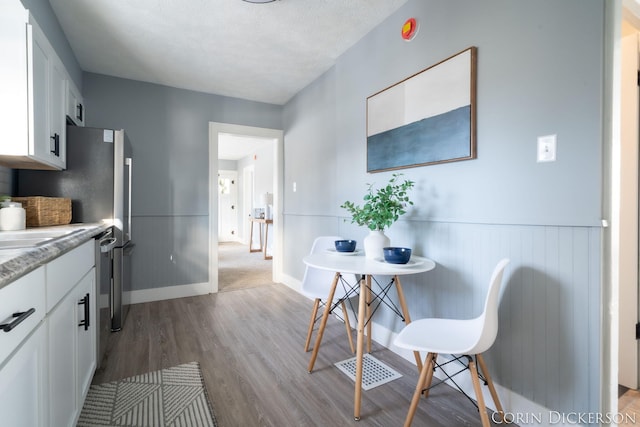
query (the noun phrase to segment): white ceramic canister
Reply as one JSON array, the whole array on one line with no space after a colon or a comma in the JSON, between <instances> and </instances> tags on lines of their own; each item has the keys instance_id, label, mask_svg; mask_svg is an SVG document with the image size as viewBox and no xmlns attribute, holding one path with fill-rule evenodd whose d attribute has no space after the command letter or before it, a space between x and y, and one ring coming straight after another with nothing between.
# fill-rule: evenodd
<instances>
[{"instance_id":1,"label":"white ceramic canister","mask_svg":"<svg viewBox=\"0 0 640 427\"><path fill-rule=\"evenodd\" d=\"M21 203L13 202L2 202L0 210L0 231L7 231L22 230L26 228L26 216L25 209L21 207Z\"/></svg>"}]
</instances>

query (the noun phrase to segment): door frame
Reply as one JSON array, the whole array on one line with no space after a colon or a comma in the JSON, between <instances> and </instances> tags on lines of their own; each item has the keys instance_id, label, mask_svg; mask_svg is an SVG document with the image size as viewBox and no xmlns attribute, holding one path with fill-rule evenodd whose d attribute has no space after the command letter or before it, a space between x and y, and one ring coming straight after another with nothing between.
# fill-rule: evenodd
<instances>
[{"instance_id":1,"label":"door frame","mask_svg":"<svg viewBox=\"0 0 640 427\"><path fill-rule=\"evenodd\" d=\"M283 130L214 122L209 122L209 285L211 293L218 293L218 202L217 185L212 184L217 182L218 166L218 140L221 133L246 135L261 138L270 138L275 140L273 152L274 171L273 222L273 282L280 282L283 272L283 232L282 228L283 220L284 167L284 159Z\"/></svg>"}]
</instances>

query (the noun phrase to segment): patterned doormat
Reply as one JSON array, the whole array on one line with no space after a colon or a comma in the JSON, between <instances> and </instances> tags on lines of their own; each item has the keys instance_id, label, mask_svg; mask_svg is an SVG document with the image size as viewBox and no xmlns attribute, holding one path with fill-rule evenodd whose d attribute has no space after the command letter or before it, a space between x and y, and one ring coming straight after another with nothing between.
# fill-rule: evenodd
<instances>
[{"instance_id":1,"label":"patterned doormat","mask_svg":"<svg viewBox=\"0 0 640 427\"><path fill-rule=\"evenodd\" d=\"M91 386L78 421L77 426L124 426L128 427L151 426L174 426L213 427L218 426L206 392L198 361L189 363L112 382Z\"/></svg>"},{"instance_id":2,"label":"patterned doormat","mask_svg":"<svg viewBox=\"0 0 640 427\"><path fill-rule=\"evenodd\" d=\"M402 375L374 357L369 354L365 354L363 357L363 372L362 387L364 390L368 390L396 379L402 377ZM356 374L356 357L354 357L343 361L335 363L336 367L355 382Z\"/></svg>"}]
</instances>

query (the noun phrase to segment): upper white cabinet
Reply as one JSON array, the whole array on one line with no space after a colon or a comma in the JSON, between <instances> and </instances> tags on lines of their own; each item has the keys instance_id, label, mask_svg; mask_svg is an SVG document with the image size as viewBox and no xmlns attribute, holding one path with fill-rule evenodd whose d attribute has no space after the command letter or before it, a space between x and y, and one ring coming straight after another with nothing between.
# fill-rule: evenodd
<instances>
[{"instance_id":1,"label":"upper white cabinet","mask_svg":"<svg viewBox=\"0 0 640 427\"><path fill-rule=\"evenodd\" d=\"M67 79L66 106L66 117L70 120L77 126L84 126L85 122L85 116L84 103L79 91L71 79Z\"/></svg>"},{"instance_id":2,"label":"upper white cabinet","mask_svg":"<svg viewBox=\"0 0 640 427\"><path fill-rule=\"evenodd\" d=\"M0 124L3 130L3 137L0 141L0 164L13 168L40 169L64 169L66 164L66 121L67 73L61 61L39 27L19 0L3 0L0 4L0 43L2 50L0 57L0 91L3 95L0 101Z\"/></svg>"}]
</instances>

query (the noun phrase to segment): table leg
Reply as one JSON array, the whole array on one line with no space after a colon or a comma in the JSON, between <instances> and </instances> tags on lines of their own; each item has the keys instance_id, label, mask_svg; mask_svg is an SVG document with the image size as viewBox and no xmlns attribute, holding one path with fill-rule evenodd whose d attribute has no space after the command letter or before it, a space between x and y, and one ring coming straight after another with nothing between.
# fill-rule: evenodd
<instances>
[{"instance_id":1,"label":"table leg","mask_svg":"<svg viewBox=\"0 0 640 427\"><path fill-rule=\"evenodd\" d=\"M272 256L268 256L267 253L268 235L269 224L267 222L265 225L265 231L264 250L264 258L265 260L272 259Z\"/></svg>"},{"instance_id":2,"label":"table leg","mask_svg":"<svg viewBox=\"0 0 640 427\"><path fill-rule=\"evenodd\" d=\"M336 272L334 279L332 283L321 321L316 340L312 354L311 359L308 366L308 372L311 373L319 350L323 334L328 318L330 314L332 303L336 289L338 281L340 277L340 273Z\"/></svg>"},{"instance_id":3,"label":"table leg","mask_svg":"<svg viewBox=\"0 0 640 427\"><path fill-rule=\"evenodd\" d=\"M363 366L364 329L365 321L365 308L367 296L367 281L370 281L370 276L366 275L366 280L363 276L360 281L360 288L358 314L357 340L356 361L356 374L355 385L354 408L354 418L356 421L360 420L361 396L362 388Z\"/></svg>"},{"instance_id":4,"label":"table leg","mask_svg":"<svg viewBox=\"0 0 640 427\"><path fill-rule=\"evenodd\" d=\"M262 223L259 223L259 234L260 246L258 249L254 249L253 246L253 230L254 222L256 221L251 220L250 225L250 232L249 247L249 251L250 253L257 252L261 252L263 251L262 238Z\"/></svg>"},{"instance_id":5,"label":"table leg","mask_svg":"<svg viewBox=\"0 0 640 427\"><path fill-rule=\"evenodd\" d=\"M411 324L411 321L408 309L399 276L395 275L394 278L394 282L397 290L399 301L405 320L405 325ZM422 369L422 362L419 351L414 351L414 355L419 373Z\"/></svg>"},{"instance_id":6,"label":"table leg","mask_svg":"<svg viewBox=\"0 0 640 427\"><path fill-rule=\"evenodd\" d=\"M252 241L253 233L253 228L254 222L250 220L250 232L249 247L249 251L250 253L254 251L252 249L253 239Z\"/></svg>"},{"instance_id":7,"label":"table leg","mask_svg":"<svg viewBox=\"0 0 640 427\"><path fill-rule=\"evenodd\" d=\"M263 242L262 238L263 232L263 223L260 223L260 247L261 251L263 247Z\"/></svg>"},{"instance_id":8,"label":"table leg","mask_svg":"<svg viewBox=\"0 0 640 427\"><path fill-rule=\"evenodd\" d=\"M371 276L367 275L367 297L366 308L367 330L367 352L371 354L372 348L372 321L371 317L372 317L371 311L372 297L371 280Z\"/></svg>"}]
</instances>

